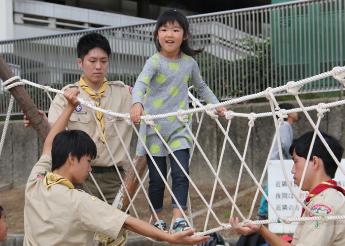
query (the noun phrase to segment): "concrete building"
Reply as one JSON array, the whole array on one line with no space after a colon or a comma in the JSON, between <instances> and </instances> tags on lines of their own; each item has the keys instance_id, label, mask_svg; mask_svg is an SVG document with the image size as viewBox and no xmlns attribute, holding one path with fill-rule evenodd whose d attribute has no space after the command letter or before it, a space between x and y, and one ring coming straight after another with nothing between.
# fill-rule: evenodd
<instances>
[{"instance_id":1,"label":"concrete building","mask_svg":"<svg viewBox=\"0 0 345 246\"><path fill-rule=\"evenodd\" d=\"M17 39L54 34L63 33L68 31L109 26L123 26L150 22L151 20L142 18L109 12L95 10L44 2L45 1L23 0L0 0L0 40Z\"/></svg>"}]
</instances>

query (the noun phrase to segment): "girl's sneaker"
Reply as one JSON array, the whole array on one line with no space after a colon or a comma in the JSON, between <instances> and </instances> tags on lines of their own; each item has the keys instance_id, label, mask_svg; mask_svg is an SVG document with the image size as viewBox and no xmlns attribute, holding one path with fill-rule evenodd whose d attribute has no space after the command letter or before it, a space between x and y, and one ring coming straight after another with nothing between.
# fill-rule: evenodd
<instances>
[{"instance_id":1,"label":"girl's sneaker","mask_svg":"<svg viewBox=\"0 0 345 246\"><path fill-rule=\"evenodd\" d=\"M159 220L155 222L154 225L155 227L163 231L168 232L167 230L167 226L165 222L163 220Z\"/></svg>"},{"instance_id":2,"label":"girl's sneaker","mask_svg":"<svg viewBox=\"0 0 345 246\"><path fill-rule=\"evenodd\" d=\"M175 221L174 225L173 223L173 231L176 232L184 231L190 229L190 227L187 222L184 218L177 218Z\"/></svg>"}]
</instances>

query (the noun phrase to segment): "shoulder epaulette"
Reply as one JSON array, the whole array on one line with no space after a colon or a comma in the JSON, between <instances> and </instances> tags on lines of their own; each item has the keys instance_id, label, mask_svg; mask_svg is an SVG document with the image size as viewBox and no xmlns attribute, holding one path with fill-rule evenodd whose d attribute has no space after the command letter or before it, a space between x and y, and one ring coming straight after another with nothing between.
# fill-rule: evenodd
<instances>
[{"instance_id":1,"label":"shoulder epaulette","mask_svg":"<svg viewBox=\"0 0 345 246\"><path fill-rule=\"evenodd\" d=\"M120 81L109 81L108 84L111 85L119 86L124 87L125 86L124 82Z\"/></svg>"},{"instance_id":2,"label":"shoulder epaulette","mask_svg":"<svg viewBox=\"0 0 345 246\"><path fill-rule=\"evenodd\" d=\"M69 84L63 87L62 90L63 91L69 88L78 87L78 83L77 85L78 82L77 82L73 84Z\"/></svg>"}]
</instances>

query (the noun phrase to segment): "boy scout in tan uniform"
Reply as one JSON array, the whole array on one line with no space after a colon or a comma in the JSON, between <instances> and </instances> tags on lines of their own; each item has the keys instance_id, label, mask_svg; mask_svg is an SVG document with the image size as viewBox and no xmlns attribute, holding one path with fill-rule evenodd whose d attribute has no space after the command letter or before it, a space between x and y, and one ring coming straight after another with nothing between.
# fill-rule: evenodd
<instances>
[{"instance_id":1,"label":"boy scout in tan uniform","mask_svg":"<svg viewBox=\"0 0 345 246\"><path fill-rule=\"evenodd\" d=\"M64 130L68 120L78 104L77 98L78 92L77 88L64 91L65 96L69 102L51 129L45 141L41 158L32 169L27 183L25 192L24 225L25 232L24 241L24 246L50 245L65 245L86 246L93 245L94 232L103 233L115 239L122 229L127 229L145 236L171 243L188 244L195 244L207 240L207 237L192 236L193 230L172 234L166 233L145 222L132 217L85 192L75 189L74 185L84 181L91 169L91 160L95 158L97 154L96 145L87 133L79 130Z\"/></svg>"},{"instance_id":2,"label":"boy scout in tan uniform","mask_svg":"<svg viewBox=\"0 0 345 246\"><path fill-rule=\"evenodd\" d=\"M67 128L72 130L75 129L85 131L93 140L96 143L98 155L92 162L92 174L105 198L108 203L112 204L118 191L121 186L121 181L118 173L114 165L115 164L121 176L124 176L124 166L128 161L125 150L120 141L120 137L124 142L125 148L129 151L132 134L132 129L123 118L114 118L100 112L94 111L86 107L79 105L73 112L71 117L68 122ZM105 78L108 71L109 61L111 50L108 40L102 35L95 33L91 33L83 36L79 39L77 46L78 57L77 62L83 73L79 81L64 88L77 87L80 89L80 97L88 101L93 101L98 107L115 112L126 113L130 112L131 102L130 88L121 81L109 81ZM58 118L67 104L66 100L63 96L58 94L54 99L49 110L48 119L49 123L53 124ZM82 186L84 190L93 195L102 198L101 194L92 179L88 176ZM126 240L126 233L122 233L115 243L112 239L99 235L98 239L106 245L123 245ZM118 127L120 136L117 135L114 125Z\"/></svg>"},{"instance_id":3,"label":"boy scout in tan uniform","mask_svg":"<svg viewBox=\"0 0 345 246\"><path fill-rule=\"evenodd\" d=\"M79 104L73 113L67 125L67 129L76 129L84 131L93 139L96 144L98 155L92 163L93 169L92 173L96 181L109 204L111 205L121 185L120 178L115 168L114 162L122 176L124 172L124 165L129 162L119 138L122 138L127 149L129 150L132 133L132 129L123 118L116 118L90 109ZM83 73L78 82L68 85L64 89L75 86L80 89L80 97L88 101L92 101L98 107L115 112L124 113L129 113L131 105L131 100L130 87L119 81L107 81L106 77L109 65L109 57L111 53L111 49L108 40L103 36L97 33L89 33L80 38L77 45L77 51L78 55L77 62ZM48 120L50 124L54 123L60 115L67 103L63 96L58 93L51 104L48 116ZM103 198L92 180L89 176L83 187L84 190L100 198ZM117 135L114 125L119 128L120 136ZM106 143L108 145L110 152L108 151Z\"/></svg>"},{"instance_id":4,"label":"boy scout in tan uniform","mask_svg":"<svg viewBox=\"0 0 345 246\"><path fill-rule=\"evenodd\" d=\"M117 173L113 164L112 157L123 176L124 173L123 166L129 161L119 139L122 138L127 148L129 149L132 133L132 127L122 118L114 118L104 114L105 128L105 138L111 153L108 150L105 141L102 140L102 131L99 129L97 120L95 120L94 111L87 107L79 105L73 112L69 121L66 127L71 130L80 130L84 131L93 139L96 144L98 154L96 158L92 163L93 170L92 172L103 193L109 204L113 202L116 195L121 185L121 181ZM100 101L100 107L114 112L125 113L129 113L131 102L131 97L129 87L120 81L110 81ZM57 94L52 103L49 110L48 119L49 123L53 124L61 114L67 103L62 94ZM88 177L85 183L85 190L101 199L101 197L97 189L90 177ZM89 101L94 100L81 88L79 97ZM74 86L79 88L80 80L74 84L66 86L63 90ZM120 135L118 136L113 124L117 125Z\"/></svg>"},{"instance_id":5,"label":"boy scout in tan uniform","mask_svg":"<svg viewBox=\"0 0 345 246\"><path fill-rule=\"evenodd\" d=\"M334 220L332 221L322 221L300 222L297 227L293 237L292 245L300 246L305 245L326 245L341 246L345 245L345 220ZM335 215L345 215L345 198L343 194L336 190L331 188L328 188L312 198L307 207L313 212L314 216ZM306 211L303 216L311 216Z\"/></svg>"},{"instance_id":6,"label":"boy scout in tan uniform","mask_svg":"<svg viewBox=\"0 0 345 246\"><path fill-rule=\"evenodd\" d=\"M302 191L308 191L309 194L304 202L310 211L302 211L302 217L345 215L345 190L336 183L333 179L338 166L331 156L317 135L310 157L302 186ZM297 227L291 244L282 240L279 236L271 232L264 226L252 225L244 226L240 226L238 218L230 218L230 223L239 234L245 235L249 235L253 233L258 233L265 238L266 242L273 246L287 246L291 245L298 246L336 246L345 245L345 220L323 220L299 222ZM296 139L290 148L290 153L294 162L294 165L291 171L294 176L294 181L296 185L300 184L309 150L313 137L313 132L309 132ZM343 154L343 148L336 139L322 132L322 135L339 162Z\"/></svg>"}]
</instances>

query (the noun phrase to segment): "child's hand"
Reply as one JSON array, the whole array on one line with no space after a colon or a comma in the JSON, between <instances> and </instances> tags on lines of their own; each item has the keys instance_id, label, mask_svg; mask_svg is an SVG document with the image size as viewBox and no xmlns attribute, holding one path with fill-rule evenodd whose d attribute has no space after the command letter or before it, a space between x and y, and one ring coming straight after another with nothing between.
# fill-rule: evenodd
<instances>
[{"instance_id":1,"label":"child's hand","mask_svg":"<svg viewBox=\"0 0 345 246\"><path fill-rule=\"evenodd\" d=\"M69 88L64 91L64 96L67 100L69 104L70 105L75 108L76 107L79 105L79 100L78 102L77 96L78 96L80 92L79 89L75 88Z\"/></svg>"},{"instance_id":2,"label":"child's hand","mask_svg":"<svg viewBox=\"0 0 345 246\"><path fill-rule=\"evenodd\" d=\"M26 128L30 128L32 126L31 123L26 114L25 113L23 119L24 127ZM44 120L47 121L48 121L48 119L44 111L40 110L38 110L38 114L41 118L42 116Z\"/></svg>"},{"instance_id":3,"label":"child's hand","mask_svg":"<svg viewBox=\"0 0 345 246\"><path fill-rule=\"evenodd\" d=\"M140 116L143 115L143 107L141 103L137 103L133 104L131 108L130 115L131 119L134 124L139 124L140 122Z\"/></svg>"},{"instance_id":4,"label":"child's hand","mask_svg":"<svg viewBox=\"0 0 345 246\"><path fill-rule=\"evenodd\" d=\"M215 109L217 110L216 111L219 116L223 117L225 114L225 112L228 110L224 107L219 107Z\"/></svg>"}]
</instances>

